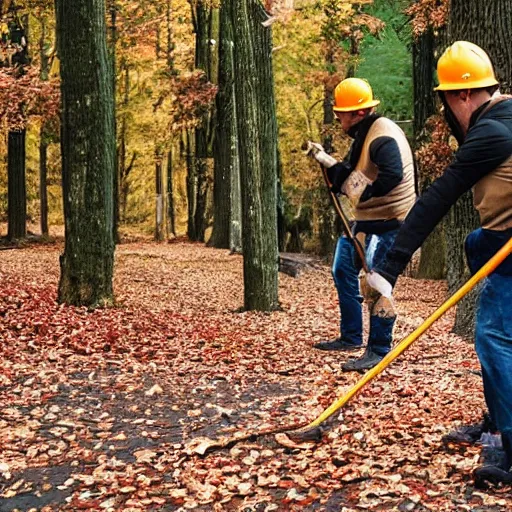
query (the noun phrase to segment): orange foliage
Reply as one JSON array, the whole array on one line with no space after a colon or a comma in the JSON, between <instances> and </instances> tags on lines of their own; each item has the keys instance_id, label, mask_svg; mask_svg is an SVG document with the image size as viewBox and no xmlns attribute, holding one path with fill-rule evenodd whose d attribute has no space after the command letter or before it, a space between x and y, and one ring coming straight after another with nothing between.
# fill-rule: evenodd
<instances>
[{"instance_id":1,"label":"orange foliage","mask_svg":"<svg viewBox=\"0 0 512 512\"><path fill-rule=\"evenodd\" d=\"M433 180L440 176L453 159L453 148L450 142L451 138L451 134L448 126L444 119L441 115L433 115L426 121L425 129L429 135L429 141L422 145L416 152L416 159L422 175Z\"/></svg>"},{"instance_id":2,"label":"orange foliage","mask_svg":"<svg viewBox=\"0 0 512 512\"><path fill-rule=\"evenodd\" d=\"M450 0L418 0L411 5L405 12L412 18L411 22L413 30L413 34L417 37L426 31L429 26L435 29L444 26L448 18Z\"/></svg>"}]
</instances>

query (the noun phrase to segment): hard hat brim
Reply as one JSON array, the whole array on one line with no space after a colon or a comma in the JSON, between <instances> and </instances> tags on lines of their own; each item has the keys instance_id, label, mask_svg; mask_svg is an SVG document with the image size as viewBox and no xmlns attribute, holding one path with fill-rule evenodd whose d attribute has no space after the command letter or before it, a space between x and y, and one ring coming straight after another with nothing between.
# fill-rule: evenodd
<instances>
[{"instance_id":1,"label":"hard hat brim","mask_svg":"<svg viewBox=\"0 0 512 512\"><path fill-rule=\"evenodd\" d=\"M363 103L360 105L348 107L338 107L334 106L332 111L339 112L349 112L361 110L374 107L380 104L380 100L371 100L371 101Z\"/></svg>"},{"instance_id":2,"label":"hard hat brim","mask_svg":"<svg viewBox=\"0 0 512 512\"><path fill-rule=\"evenodd\" d=\"M449 83L441 84L433 89L435 91L464 90L469 89L474 89L493 86L500 84L497 80L493 78L486 78L481 80L469 83L465 82L453 83Z\"/></svg>"}]
</instances>

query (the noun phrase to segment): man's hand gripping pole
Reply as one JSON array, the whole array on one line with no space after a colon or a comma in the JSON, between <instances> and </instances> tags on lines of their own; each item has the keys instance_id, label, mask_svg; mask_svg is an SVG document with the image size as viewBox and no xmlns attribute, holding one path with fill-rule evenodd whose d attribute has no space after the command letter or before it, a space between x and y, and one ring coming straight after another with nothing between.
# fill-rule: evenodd
<instances>
[{"instance_id":1,"label":"man's hand gripping pole","mask_svg":"<svg viewBox=\"0 0 512 512\"><path fill-rule=\"evenodd\" d=\"M332 184L329 179L327 172L327 167L330 167L336 164L336 160L325 152L323 148L320 144L313 143L308 141L303 147L307 155L313 156L319 163L322 171L323 176L335 208L342 222L343 230L348 239L350 240L354 247L363 269L368 274L370 271L366 261L364 250L359 240L353 235L349 221L342 207L339 197L332 190Z\"/></svg>"}]
</instances>

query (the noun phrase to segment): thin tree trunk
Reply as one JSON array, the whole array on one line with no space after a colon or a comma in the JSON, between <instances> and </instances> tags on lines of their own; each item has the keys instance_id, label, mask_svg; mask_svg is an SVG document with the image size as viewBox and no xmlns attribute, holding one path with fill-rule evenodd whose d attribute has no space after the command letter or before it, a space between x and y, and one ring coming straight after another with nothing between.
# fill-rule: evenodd
<instances>
[{"instance_id":1,"label":"thin tree trunk","mask_svg":"<svg viewBox=\"0 0 512 512\"><path fill-rule=\"evenodd\" d=\"M167 160L167 235L168 239L171 235L176 238L175 213L174 199L173 186L173 148L168 151Z\"/></svg>"},{"instance_id":2,"label":"thin tree trunk","mask_svg":"<svg viewBox=\"0 0 512 512\"><path fill-rule=\"evenodd\" d=\"M320 185L321 192L321 210L319 218L320 256L332 257L338 237L337 220L336 214L333 208L328 192L322 182ZM332 96L333 92L327 82L324 86L323 111L323 147L327 153L331 153L333 149L332 144L332 134L329 133L334 121L334 114L332 108ZM326 68L331 69L334 65L334 56L332 50L328 49L326 56Z\"/></svg>"},{"instance_id":3,"label":"thin tree trunk","mask_svg":"<svg viewBox=\"0 0 512 512\"><path fill-rule=\"evenodd\" d=\"M187 208L188 212L187 219L187 235L189 239L193 241L197 240L195 220L195 216L197 196L196 192L197 188L197 182L196 161L194 156L195 152L195 134L186 130L185 135L185 150L187 169L186 187L187 189Z\"/></svg>"},{"instance_id":4,"label":"thin tree trunk","mask_svg":"<svg viewBox=\"0 0 512 512\"><path fill-rule=\"evenodd\" d=\"M112 66L107 47L105 2L101 0L82 0L79 9L70 0L56 0L56 15L61 78L62 108L61 140L65 229L65 248L62 256L58 300L68 304L92 307L114 301L112 283L115 245L113 235L113 219L114 213L113 194L116 144L114 119L115 113Z\"/></svg>"},{"instance_id":5,"label":"thin tree trunk","mask_svg":"<svg viewBox=\"0 0 512 512\"><path fill-rule=\"evenodd\" d=\"M244 277L244 309L268 311L278 308L278 270L277 213L277 131L272 60L272 45L271 30L261 24L268 18L259 0L232 0L232 22L234 37L235 60L237 124L239 139L240 163L242 188Z\"/></svg>"},{"instance_id":6,"label":"thin tree trunk","mask_svg":"<svg viewBox=\"0 0 512 512\"><path fill-rule=\"evenodd\" d=\"M47 161L48 139L47 127L43 121L40 129L39 152L39 186L40 208L40 222L41 234L47 237L49 233L48 222L48 204L47 181ZM49 62L46 52L46 18L43 14L41 18L41 31L39 47L41 65L40 76L42 80L48 80Z\"/></svg>"},{"instance_id":7,"label":"thin tree trunk","mask_svg":"<svg viewBox=\"0 0 512 512\"><path fill-rule=\"evenodd\" d=\"M40 166L40 174L39 172L40 180L39 186L40 200L40 220L41 234L44 236L48 236L49 232L48 223L48 205L47 182L47 154L48 144L46 140L47 136L44 124L42 124L40 132L40 142L39 146Z\"/></svg>"},{"instance_id":8,"label":"thin tree trunk","mask_svg":"<svg viewBox=\"0 0 512 512\"><path fill-rule=\"evenodd\" d=\"M162 241L165 239L164 230L164 213L163 190L162 156L161 152L158 148L155 152L155 175L156 197L155 236L156 241Z\"/></svg>"},{"instance_id":9,"label":"thin tree trunk","mask_svg":"<svg viewBox=\"0 0 512 512\"><path fill-rule=\"evenodd\" d=\"M26 133L24 129L21 131L10 131L8 135L8 240L22 239L26 237L26 188L25 171L26 149Z\"/></svg>"}]
</instances>

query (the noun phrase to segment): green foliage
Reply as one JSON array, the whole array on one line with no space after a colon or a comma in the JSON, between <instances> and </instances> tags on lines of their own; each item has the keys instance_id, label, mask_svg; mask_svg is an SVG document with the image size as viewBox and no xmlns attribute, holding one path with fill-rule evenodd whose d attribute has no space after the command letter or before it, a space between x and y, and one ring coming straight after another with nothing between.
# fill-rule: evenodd
<instances>
[{"instance_id":1,"label":"green foliage","mask_svg":"<svg viewBox=\"0 0 512 512\"><path fill-rule=\"evenodd\" d=\"M361 47L361 55L355 76L366 78L371 83L376 97L382 101L378 111L394 120L408 120L412 118L413 110L412 56L410 50L411 35L407 17L403 12L406 3L401 0L375 0L374 4L367 9L368 13L381 19L386 23L385 29L377 36L366 34Z\"/></svg>"}]
</instances>

